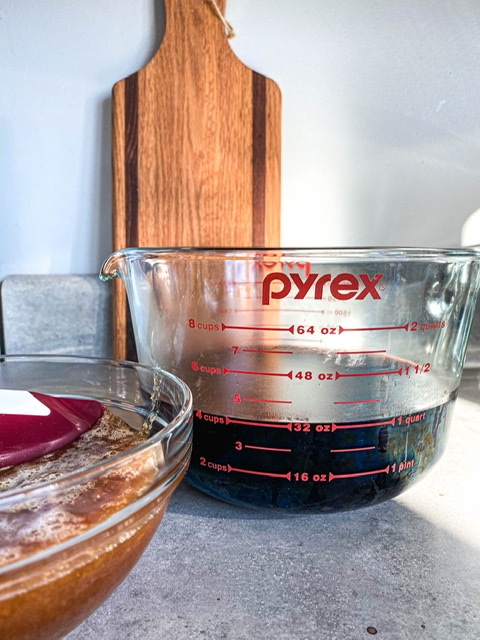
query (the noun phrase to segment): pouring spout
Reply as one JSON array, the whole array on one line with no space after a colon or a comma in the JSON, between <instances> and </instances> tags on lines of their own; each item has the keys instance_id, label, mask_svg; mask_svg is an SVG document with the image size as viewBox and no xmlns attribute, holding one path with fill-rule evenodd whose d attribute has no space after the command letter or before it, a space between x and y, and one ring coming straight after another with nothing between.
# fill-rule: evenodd
<instances>
[{"instance_id":1,"label":"pouring spout","mask_svg":"<svg viewBox=\"0 0 480 640\"><path fill-rule=\"evenodd\" d=\"M102 266L99 275L100 280L104 281L108 281L117 278L121 278L123 273L123 269L125 262L125 255L123 251L117 251L107 257Z\"/></svg>"}]
</instances>

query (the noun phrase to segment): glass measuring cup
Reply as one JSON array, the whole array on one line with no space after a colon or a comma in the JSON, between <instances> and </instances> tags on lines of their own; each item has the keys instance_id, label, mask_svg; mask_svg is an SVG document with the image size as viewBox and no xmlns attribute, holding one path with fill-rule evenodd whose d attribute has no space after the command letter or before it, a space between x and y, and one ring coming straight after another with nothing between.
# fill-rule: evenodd
<instances>
[{"instance_id":1,"label":"glass measuring cup","mask_svg":"<svg viewBox=\"0 0 480 640\"><path fill-rule=\"evenodd\" d=\"M158 365L180 376L191 388L194 400L194 449L187 477L191 484L211 495L237 505L305 512L324 512L361 507L395 497L432 465L443 451L461 376L479 285L479 253L472 249L444 250L422 249L174 249L128 249L111 254L102 267L101 279L122 278L126 287L140 362Z\"/></svg>"}]
</instances>

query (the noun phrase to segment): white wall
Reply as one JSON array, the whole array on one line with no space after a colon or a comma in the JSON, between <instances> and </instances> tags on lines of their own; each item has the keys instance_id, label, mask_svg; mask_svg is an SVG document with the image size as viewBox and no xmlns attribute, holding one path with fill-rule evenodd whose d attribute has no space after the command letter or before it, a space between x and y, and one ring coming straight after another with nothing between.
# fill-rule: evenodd
<instances>
[{"instance_id":1,"label":"white wall","mask_svg":"<svg viewBox=\"0 0 480 640\"><path fill-rule=\"evenodd\" d=\"M458 246L464 221L480 204L480 3L475 0L335 0L227 0L227 15L238 35L230 44L243 62L277 81L283 93L283 123L282 244L291 246L374 245L385 244ZM0 221L1 225L0 278L13 273L95 273L111 248L110 93L113 83L147 63L162 39L163 3L157 0L0 0Z\"/></svg>"}]
</instances>

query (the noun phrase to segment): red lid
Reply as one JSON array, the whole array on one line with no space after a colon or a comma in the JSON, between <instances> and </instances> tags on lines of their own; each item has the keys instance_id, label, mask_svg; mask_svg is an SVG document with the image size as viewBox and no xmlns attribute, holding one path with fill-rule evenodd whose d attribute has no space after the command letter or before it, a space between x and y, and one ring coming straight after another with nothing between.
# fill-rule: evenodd
<instances>
[{"instance_id":1,"label":"red lid","mask_svg":"<svg viewBox=\"0 0 480 640\"><path fill-rule=\"evenodd\" d=\"M102 415L104 407L100 402L86 399L64 398L28 391L0 389L0 468L19 464L52 452L70 443L94 425Z\"/></svg>"}]
</instances>

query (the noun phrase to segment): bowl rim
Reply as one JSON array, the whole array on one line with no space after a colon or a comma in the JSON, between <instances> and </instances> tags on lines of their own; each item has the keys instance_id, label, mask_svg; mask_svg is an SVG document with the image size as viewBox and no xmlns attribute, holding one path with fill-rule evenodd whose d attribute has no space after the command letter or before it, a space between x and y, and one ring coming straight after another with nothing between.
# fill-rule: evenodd
<instances>
[{"instance_id":1,"label":"bowl rim","mask_svg":"<svg viewBox=\"0 0 480 640\"><path fill-rule=\"evenodd\" d=\"M145 450L151 448L168 437L189 421L192 410L192 395L188 386L178 377L162 368L123 360L85 356L79 356L36 354L0 354L0 368L2 363L10 360L17 362L29 360L39 362L73 362L99 364L132 369L137 369L167 378L181 389L183 393L183 400L182 407L174 419L152 436L139 444L125 450L111 457L88 466L65 474L53 482L45 481L23 489L13 489L0 492L0 510L6 507L11 506L20 499L24 501L29 499L36 500L51 492L51 488L65 488L81 479L85 482L96 477L101 472L113 470L122 464L126 458L130 457L134 458ZM168 463L163 471L168 472L172 465ZM181 455L182 447L178 455ZM152 413L151 409L148 415Z\"/></svg>"},{"instance_id":2,"label":"bowl rim","mask_svg":"<svg viewBox=\"0 0 480 640\"><path fill-rule=\"evenodd\" d=\"M126 520L151 502L160 497L188 466L192 448L192 395L190 389L180 378L158 367L122 360L84 356L78 356L38 354L0 354L0 368L5 361L65 362L98 363L106 365L141 370L161 376L173 382L182 392L182 406L175 418L152 436L141 443L109 458L82 469L71 472L52 482L42 482L28 488L0 492L0 515L4 509L16 506L20 503L51 498L57 492L67 491L73 486L94 480L99 474L113 471L129 458L134 460L143 455L144 451L153 448L176 431L187 430L185 440L172 457L160 470L157 477L146 487L144 493L93 526L58 543L53 544L33 554L0 567L0 577L8 578L8 574L12 573L74 547ZM4 588L10 588L7 581ZM3 588L0 584L0 597ZM24 579L19 575L18 580Z\"/></svg>"}]
</instances>

